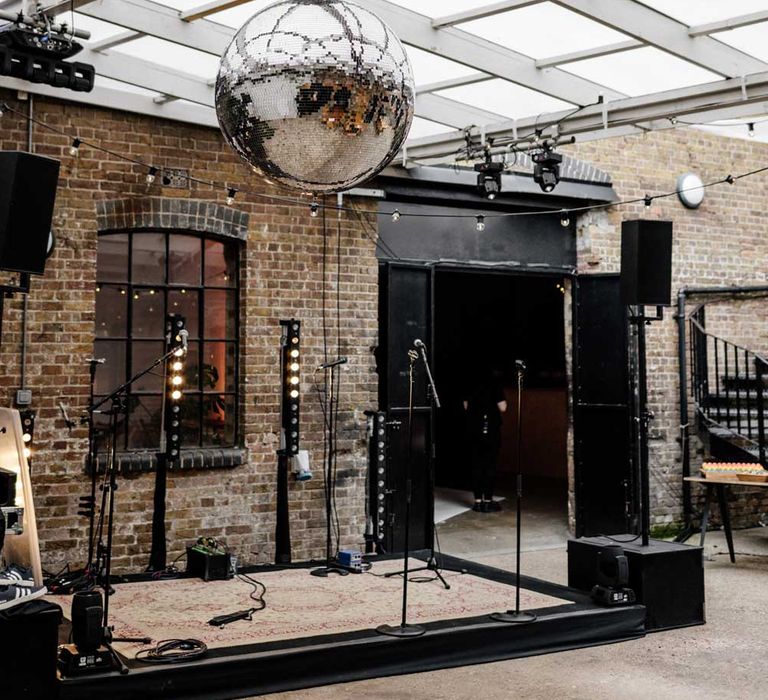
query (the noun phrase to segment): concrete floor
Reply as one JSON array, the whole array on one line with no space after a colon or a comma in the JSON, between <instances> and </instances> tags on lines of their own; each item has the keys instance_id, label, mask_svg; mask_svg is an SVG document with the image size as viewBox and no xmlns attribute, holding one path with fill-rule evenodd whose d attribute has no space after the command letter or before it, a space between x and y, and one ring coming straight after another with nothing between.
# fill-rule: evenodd
<instances>
[{"instance_id":1,"label":"concrete floor","mask_svg":"<svg viewBox=\"0 0 768 700\"><path fill-rule=\"evenodd\" d=\"M379 700L403 700L413 698L429 700L507 700L511 698L595 700L673 700L767 699L766 654L768 650L768 528L758 528L735 533L737 565L730 564L722 532L712 532L707 535L705 571L708 621L707 625L652 634L641 640L528 658L263 696L275 700L337 700L367 698ZM465 513L442 524L439 529L443 551L511 570L514 564L514 515L509 500L504 511L497 514ZM545 500L536 507L536 498L529 498L524 536L523 572L555 582L566 583L565 522L560 507Z\"/></svg>"}]
</instances>

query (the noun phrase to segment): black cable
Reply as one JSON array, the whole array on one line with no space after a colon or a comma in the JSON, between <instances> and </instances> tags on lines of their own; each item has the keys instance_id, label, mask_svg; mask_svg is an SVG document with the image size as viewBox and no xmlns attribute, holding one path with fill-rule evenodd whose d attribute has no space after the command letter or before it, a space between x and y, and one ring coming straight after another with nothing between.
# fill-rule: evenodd
<instances>
[{"instance_id":1,"label":"black cable","mask_svg":"<svg viewBox=\"0 0 768 700\"><path fill-rule=\"evenodd\" d=\"M253 588L249 595L250 598L257 603L257 607L251 608L251 612L256 612L265 609L266 605L265 596L267 589L265 584L245 573L236 574L237 579L243 582L250 584Z\"/></svg>"},{"instance_id":2,"label":"black cable","mask_svg":"<svg viewBox=\"0 0 768 700\"><path fill-rule=\"evenodd\" d=\"M167 664L187 662L204 656L207 652L207 646L204 642L194 639L169 639L160 641L153 647L149 649L143 649L136 652L135 659L140 662L149 663Z\"/></svg>"}]
</instances>

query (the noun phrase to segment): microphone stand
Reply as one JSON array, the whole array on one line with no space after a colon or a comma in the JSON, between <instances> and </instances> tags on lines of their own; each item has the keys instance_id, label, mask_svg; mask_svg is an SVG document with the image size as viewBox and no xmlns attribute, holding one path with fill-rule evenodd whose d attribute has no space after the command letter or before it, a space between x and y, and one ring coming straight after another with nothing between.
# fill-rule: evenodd
<instances>
[{"instance_id":1,"label":"microphone stand","mask_svg":"<svg viewBox=\"0 0 768 700\"><path fill-rule=\"evenodd\" d=\"M517 435L516 486L516 569L515 573L516 579L516 590L515 609L504 612L494 613L489 617L497 621L511 623L529 623L538 619L535 614L520 611L521 549L521 527L522 487L521 461L522 451L522 427L523 383L526 367L522 361L516 360L518 386L516 431Z\"/></svg>"},{"instance_id":2,"label":"microphone stand","mask_svg":"<svg viewBox=\"0 0 768 700\"><path fill-rule=\"evenodd\" d=\"M407 598L409 578L409 555L410 517L412 489L411 477L413 454L413 415L414 399L413 395L414 383L414 365L419 355L413 350L408 350L409 364L409 395L408 418L408 451L406 463L405 482L405 494L406 498L404 536L404 559L403 580L402 607L401 621L400 625L381 625L376 628L377 632L384 635L402 638L421 636L427 631L423 626L407 624Z\"/></svg>"},{"instance_id":3,"label":"microphone stand","mask_svg":"<svg viewBox=\"0 0 768 700\"><path fill-rule=\"evenodd\" d=\"M431 571L435 576L448 591L451 587L442 574L443 567L438 565L436 554L436 527L434 521L435 468L433 459L428 458L428 482L427 486L433 498L432 523L432 534L429 558L424 566L410 569L411 573L422 571ZM416 340L413 345L418 348L424 365L430 389L430 395L436 409L441 409L441 404L431 371L426 352L426 346L422 341ZM404 574L403 570L385 574L385 578ZM464 573L464 570L454 569L448 570Z\"/></svg>"}]
</instances>

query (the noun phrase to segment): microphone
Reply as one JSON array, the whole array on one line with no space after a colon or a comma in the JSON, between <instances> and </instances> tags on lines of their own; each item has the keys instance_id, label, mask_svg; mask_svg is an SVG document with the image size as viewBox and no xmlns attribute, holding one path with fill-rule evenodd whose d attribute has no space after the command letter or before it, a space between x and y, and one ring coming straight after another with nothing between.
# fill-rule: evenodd
<instances>
[{"instance_id":1,"label":"microphone","mask_svg":"<svg viewBox=\"0 0 768 700\"><path fill-rule=\"evenodd\" d=\"M188 332L185 328L179 331L178 335L180 339L182 344L182 348L185 353L188 351Z\"/></svg>"},{"instance_id":2,"label":"microphone","mask_svg":"<svg viewBox=\"0 0 768 700\"><path fill-rule=\"evenodd\" d=\"M334 361L320 365L317 369L319 370L323 369L327 369L347 363L348 361L347 357L341 357Z\"/></svg>"},{"instance_id":3,"label":"microphone","mask_svg":"<svg viewBox=\"0 0 768 700\"><path fill-rule=\"evenodd\" d=\"M419 348L423 348L426 346L425 345L422 340L418 339L415 339L413 343L414 347Z\"/></svg>"},{"instance_id":4,"label":"microphone","mask_svg":"<svg viewBox=\"0 0 768 700\"><path fill-rule=\"evenodd\" d=\"M524 371L527 369L526 366L525 362L522 360L515 360L515 365L518 370Z\"/></svg>"}]
</instances>

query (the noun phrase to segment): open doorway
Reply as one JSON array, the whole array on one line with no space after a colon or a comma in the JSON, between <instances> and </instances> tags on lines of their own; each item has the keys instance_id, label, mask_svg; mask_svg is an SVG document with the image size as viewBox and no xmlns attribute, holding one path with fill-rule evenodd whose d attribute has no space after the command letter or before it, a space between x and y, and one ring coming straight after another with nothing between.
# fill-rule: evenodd
<instances>
[{"instance_id":1,"label":"open doorway","mask_svg":"<svg viewBox=\"0 0 768 700\"><path fill-rule=\"evenodd\" d=\"M567 531L568 486L567 457L568 426L563 281L561 277L480 271L436 270L434 281L434 354L435 376L443 406L435 418L435 466L436 490L435 513L444 550L456 554L475 551L482 540L488 549L505 549L513 541L514 477L516 458L517 379L515 360L523 360L527 366L523 410L521 471L524 475L527 529L526 538L531 545L561 545ZM492 368L501 382L509 410L502 416L501 439L495 482L495 495L504 499L500 513L472 513L473 482L463 400L478 368ZM489 530L489 538L478 537L478 528Z\"/></svg>"}]
</instances>

